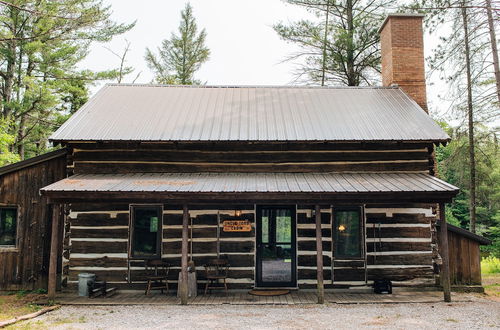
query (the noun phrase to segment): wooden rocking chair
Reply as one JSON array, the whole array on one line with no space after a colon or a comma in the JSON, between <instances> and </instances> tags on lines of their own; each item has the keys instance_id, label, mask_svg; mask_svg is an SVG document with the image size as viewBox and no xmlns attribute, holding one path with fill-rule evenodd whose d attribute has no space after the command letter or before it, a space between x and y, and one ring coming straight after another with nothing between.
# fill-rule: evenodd
<instances>
[{"instance_id":1,"label":"wooden rocking chair","mask_svg":"<svg viewBox=\"0 0 500 330\"><path fill-rule=\"evenodd\" d=\"M145 260L145 264L147 287L146 285L145 295L149 294L151 290L161 290L161 294L165 289L167 294L169 289L168 284L168 277L170 265L162 260L158 259L151 260Z\"/></svg>"},{"instance_id":2,"label":"wooden rocking chair","mask_svg":"<svg viewBox=\"0 0 500 330\"><path fill-rule=\"evenodd\" d=\"M227 297L228 290L226 281L229 267L230 266L227 259L211 259L208 263L204 265L205 269L207 282L205 288L205 296L209 290L216 289L224 289ZM222 282L220 286L219 281L223 281Z\"/></svg>"}]
</instances>

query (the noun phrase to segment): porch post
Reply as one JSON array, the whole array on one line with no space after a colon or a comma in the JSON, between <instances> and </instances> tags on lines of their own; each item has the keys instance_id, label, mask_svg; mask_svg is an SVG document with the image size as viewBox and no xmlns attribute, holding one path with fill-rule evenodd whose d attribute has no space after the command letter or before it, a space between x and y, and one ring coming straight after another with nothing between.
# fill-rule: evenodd
<instances>
[{"instance_id":1,"label":"porch post","mask_svg":"<svg viewBox=\"0 0 500 330\"><path fill-rule=\"evenodd\" d=\"M442 265L440 275L441 283L443 287L444 297L444 302L451 302L451 286L450 279L449 260L448 239L447 224L445 216L445 204L440 202L439 206L440 228L440 245L439 249L442 260Z\"/></svg>"},{"instance_id":2,"label":"porch post","mask_svg":"<svg viewBox=\"0 0 500 330\"><path fill-rule=\"evenodd\" d=\"M181 305L186 305L188 300L188 273L187 269L188 265L188 230L189 216L188 209L187 205L183 205L183 216L182 239L182 247L181 268L182 266L181 273L180 294L181 300Z\"/></svg>"},{"instance_id":3,"label":"porch post","mask_svg":"<svg viewBox=\"0 0 500 330\"><path fill-rule=\"evenodd\" d=\"M319 205L316 205L315 208L316 233L316 240L317 262L317 288L318 304L323 304L324 302L323 266L323 256L322 243L321 220L321 209Z\"/></svg>"},{"instance_id":4,"label":"porch post","mask_svg":"<svg viewBox=\"0 0 500 330\"><path fill-rule=\"evenodd\" d=\"M48 285L48 299L53 300L56 294L57 272L58 259L59 239L60 208L60 204L53 204L52 217L51 239L50 252L49 266Z\"/></svg>"}]
</instances>

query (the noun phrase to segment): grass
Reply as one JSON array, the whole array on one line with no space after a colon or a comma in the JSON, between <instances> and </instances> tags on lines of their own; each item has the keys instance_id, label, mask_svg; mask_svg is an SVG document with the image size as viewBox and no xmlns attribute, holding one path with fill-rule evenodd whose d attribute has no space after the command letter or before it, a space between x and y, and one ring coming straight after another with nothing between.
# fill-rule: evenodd
<instances>
[{"instance_id":1,"label":"grass","mask_svg":"<svg viewBox=\"0 0 500 330\"><path fill-rule=\"evenodd\" d=\"M483 275L490 274L500 274L500 258L495 257L491 256L489 256L481 259L481 272Z\"/></svg>"},{"instance_id":2,"label":"grass","mask_svg":"<svg viewBox=\"0 0 500 330\"><path fill-rule=\"evenodd\" d=\"M18 323L11 325L6 327L7 330L31 330L35 329L40 330L47 330L51 328L44 322L39 320L35 321L30 321Z\"/></svg>"},{"instance_id":3,"label":"grass","mask_svg":"<svg viewBox=\"0 0 500 330\"><path fill-rule=\"evenodd\" d=\"M482 259L481 262L482 284L485 290L486 294L496 300L500 300L500 259L496 257L490 256Z\"/></svg>"},{"instance_id":4,"label":"grass","mask_svg":"<svg viewBox=\"0 0 500 330\"><path fill-rule=\"evenodd\" d=\"M0 295L0 321L5 321L16 317L35 312L42 308L32 302L41 296L37 293L35 293L24 291L19 291L17 292L12 292L8 294L4 295Z\"/></svg>"},{"instance_id":5,"label":"grass","mask_svg":"<svg viewBox=\"0 0 500 330\"><path fill-rule=\"evenodd\" d=\"M500 300L500 274L496 273L498 274L486 274L482 275L482 283L486 294L496 299Z\"/></svg>"}]
</instances>

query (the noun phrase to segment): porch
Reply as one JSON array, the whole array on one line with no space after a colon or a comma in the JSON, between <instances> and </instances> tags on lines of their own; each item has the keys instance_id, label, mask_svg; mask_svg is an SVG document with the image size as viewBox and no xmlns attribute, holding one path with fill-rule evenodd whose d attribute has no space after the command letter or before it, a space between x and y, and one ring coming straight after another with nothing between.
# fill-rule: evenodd
<instances>
[{"instance_id":1,"label":"porch","mask_svg":"<svg viewBox=\"0 0 500 330\"><path fill-rule=\"evenodd\" d=\"M374 279L405 280L433 277L431 222L435 215L429 205L425 210L417 203L439 203L440 218L444 221L444 202L450 200L456 189L428 175L375 174L368 176L360 174L275 174L203 175L153 174L143 173L138 177L134 175L78 175L46 187L42 191L54 205L53 243L58 241L60 207L66 209L70 229L69 244L69 253L69 282L75 283L79 272L95 273L99 279L122 285L130 285L143 276L142 269L134 259L154 258L163 259L172 266L168 278L176 281L180 272L183 305L187 303L187 282L188 260L195 260L197 275L203 274L204 258L225 257L231 266L227 278L234 289L253 287L317 288L316 294L304 294L304 301L324 303L325 277L335 285L344 286L354 282L358 285ZM49 293L54 296L58 248L54 243L51 260L52 278ZM225 303L247 300L231 295ZM303 183L309 187L290 187L290 182ZM250 302L267 302L269 298L251 298ZM445 300L449 300L449 290L445 282ZM412 209L400 216L396 213L406 208ZM447 272L446 258L443 258L443 273ZM394 208L387 212L387 202ZM267 189L273 185L277 185L272 192ZM303 301L298 294L296 301ZM368 223L372 231L367 232Z\"/></svg>"},{"instance_id":2,"label":"porch","mask_svg":"<svg viewBox=\"0 0 500 330\"><path fill-rule=\"evenodd\" d=\"M223 292L217 292L206 295L200 294L193 298L188 298L188 304L193 305L292 305L317 304L318 300L316 291L310 290L306 290L292 291L288 294L277 296L258 296L250 295L247 290L230 290L226 296ZM359 293L338 292L331 290L325 290L324 299L326 303L337 304L386 304L409 303L435 303L442 302L442 291L419 291L399 289L392 294L377 294L361 292ZM59 293L56 297L56 302L65 305L177 305L181 304L181 300L175 294L171 292L167 295L156 292L146 296L143 291L134 291L120 291L113 296L109 297L104 297L90 298L77 296L74 292L68 293ZM455 302L461 302L470 301L468 296L452 294Z\"/></svg>"}]
</instances>

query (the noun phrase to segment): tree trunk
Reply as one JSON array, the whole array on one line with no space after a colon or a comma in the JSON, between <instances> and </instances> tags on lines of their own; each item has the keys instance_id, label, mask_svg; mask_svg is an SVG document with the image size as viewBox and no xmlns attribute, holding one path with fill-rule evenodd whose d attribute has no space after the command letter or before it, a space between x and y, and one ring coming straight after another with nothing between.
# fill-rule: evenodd
<instances>
[{"instance_id":1,"label":"tree trunk","mask_svg":"<svg viewBox=\"0 0 500 330\"><path fill-rule=\"evenodd\" d=\"M325 86L326 72L326 61L327 53L326 55L327 41L328 32L329 16L329 10L330 0L327 0L326 7L325 29L324 36L323 44L322 73L322 79L321 86Z\"/></svg>"},{"instance_id":2,"label":"tree trunk","mask_svg":"<svg viewBox=\"0 0 500 330\"><path fill-rule=\"evenodd\" d=\"M359 85L359 83L354 70L354 25L353 8L353 4L352 0L346 0L347 20L347 29L348 33L346 61L348 80L348 86L355 86Z\"/></svg>"},{"instance_id":3,"label":"tree trunk","mask_svg":"<svg viewBox=\"0 0 500 330\"><path fill-rule=\"evenodd\" d=\"M473 104L472 99L472 82L471 73L470 50L469 40L468 21L466 2L464 1L461 9L463 24L466 67L467 89L467 103L468 125L469 154L470 178L470 199L469 203L470 215L470 229L474 234L476 231L476 166L475 157L474 134Z\"/></svg>"},{"instance_id":4,"label":"tree trunk","mask_svg":"<svg viewBox=\"0 0 500 330\"><path fill-rule=\"evenodd\" d=\"M27 115L23 115L20 120L18 129L17 134L17 140L15 143L17 146L17 152L20 156L20 160L24 160L25 158L24 140L25 136L26 116Z\"/></svg>"},{"instance_id":5,"label":"tree trunk","mask_svg":"<svg viewBox=\"0 0 500 330\"><path fill-rule=\"evenodd\" d=\"M7 62L6 71L3 76L4 80L3 95L3 99L4 103L3 108L3 117L8 118L11 113L11 108L9 103L12 99L12 95L14 83L15 76L16 62L17 57L16 54L16 45L14 41L9 41L9 52L7 55Z\"/></svg>"},{"instance_id":6,"label":"tree trunk","mask_svg":"<svg viewBox=\"0 0 500 330\"><path fill-rule=\"evenodd\" d=\"M490 39L491 48L493 57L493 64L495 76L496 84L496 88L498 101L500 107L500 68L498 52L496 36L491 6L491 0L486 0L486 7L488 20Z\"/></svg>"}]
</instances>

